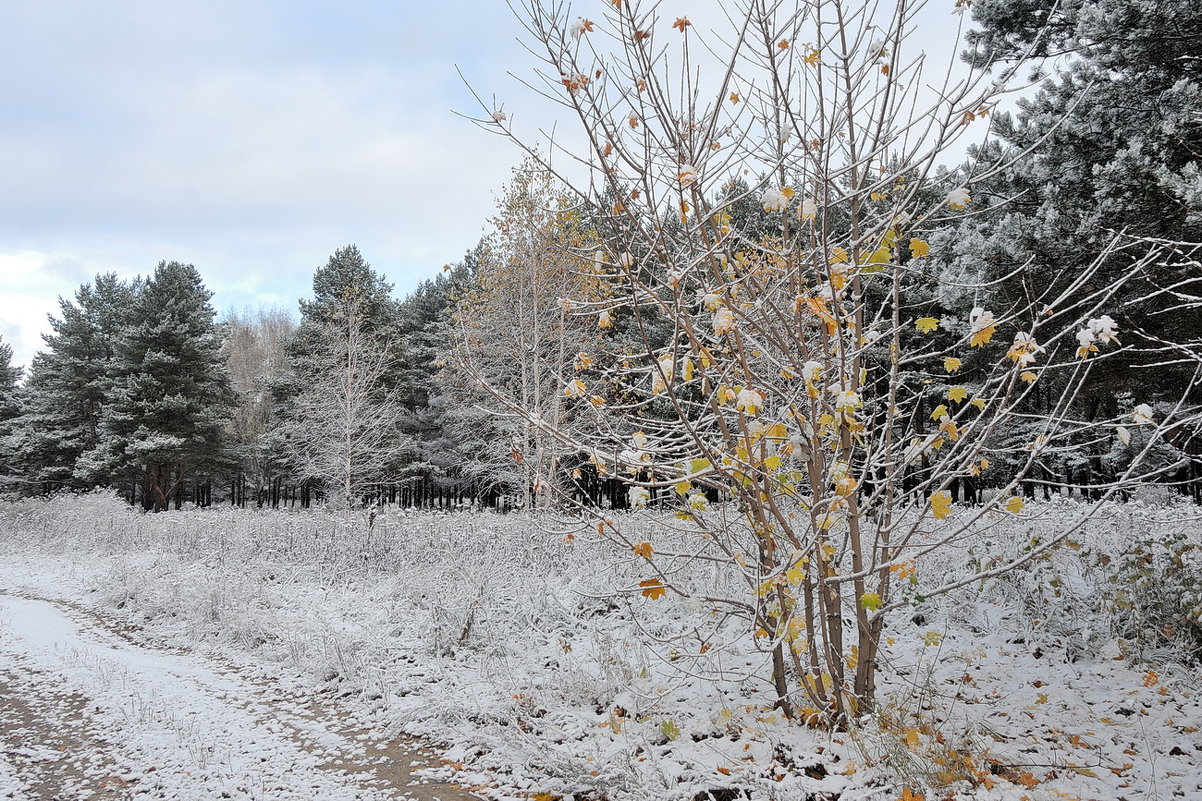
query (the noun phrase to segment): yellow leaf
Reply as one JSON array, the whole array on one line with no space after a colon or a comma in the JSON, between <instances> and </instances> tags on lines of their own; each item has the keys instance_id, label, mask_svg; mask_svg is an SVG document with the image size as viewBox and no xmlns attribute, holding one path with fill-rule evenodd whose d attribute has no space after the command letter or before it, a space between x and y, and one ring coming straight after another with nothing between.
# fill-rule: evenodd
<instances>
[{"instance_id":1,"label":"yellow leaf","mask_svg":"<svg viewBox=\"0 0 1202 801\"><path fill-rule=\"evenodd\" d=\"M911 253L914 258L921 258L927 256L930 251L929 244L924 240L917 238L911 238L909 245Z\"/></svg>"},{"instance_id":2,"label":"yellow leaf","mask_svg":"<svg viewBox=\"0 0 1202 801\"><path fill-rule=\"evenodd\" d=\"M949 388L947 394L947 398L953 402L963 402L967 397L967 390L961 386Z\"/></svg>"},{"instance_id":3,"label":"yellow leaf","mask_svg":"<svg viewBox=\"0 0 1202 801\"><path fill-rule=\"evenodd\" d=\"M917 330L923 333L930 333L935 331L939 327L940 321L938 318L930 317L924 317L917 320L916 319L915 326Z\"/></svg>"},{"instance_id":4,"label":"yellow leaf","mask_svg":"<svg viewBox=\"0 0 1202 801\"><path fill-rule=\"evenodd\" d=\"M904 740L907 747L912 750L915 750L920 747L921 743L920 733L918 729L914 728L906 728L904 735Z\"/></svg>"},{"instance_id":5,"label":"yellow leaf","mask_svg":"<svg viewBox=\"0 0 1202 801\"><path fill-rule=\"evenodd\" d=\"M1013 496L1006 502L1005 506L1008 511L1014 514L1019 514L1025 507L1025 502L1020 496Z\"/></svg>"},{"instance_id":6,"label":"yellow leaf","mask_svg":"<svg viewBox=\"0 0 1202 801\"><path fill-rule=\"evenodd\" d=\"M1031 383L1035 381L1038 377L1036 373L1032 371L1025 371L1019 375L1022 380L1027 383Z\"/></svg>"},{"instance_id":7,"label":"yellow leaf","mask_svg":"<svg viewBox=\"0 0 1202 801\"><path fill-rule=\"evenodd\" d=\"M945 371L949 373L953 373L959 370L962 366L962 362L959 358L951 357L944 357L943 364Z\"/></svg>"},{"instance_id":8,"label":"yellow leaf","mask_svg":"<svg viewBox=\"0 0 1202 801\"><path fill-rule=\"evenodd\" d=\"M970 345L974 347L982 347L989 342L996 331L996 326L991 325L973 333L970 339Z\"/></svg>"},{"instance_id":9,"label":"yellow leaf","mask_svg":"<svg viewBox=\"0 0 1202 801\"><path fill-rule=\"evenodd\" d=\"M883 604L882 600L879 594L875 593L865 593L859 598L861 607L868 611L879 609Z\"/></svg>"},{"instance_id":10,"label":"yellow leaf","mask_svg":"<svg viewBox=\"0 0 1202 801\"><path fill-rule=\"evenodd\" d=\"M986 407L986 403L984 399L980 398L975 398L970 401L970 405L975 406L979 411L984 411Z\"/></svg>"},{"instance_id":11,"label":"yellow leaf","mask_svg":"<svg viewBox=\"0 0 1202 801\"><path fill-rule=\"evenodd\" d=\"M948 414L948 408L945 404L941 404L931 413L931 419L935 420L939 420Z\"/></svg>"},{"instance_id":12,"label":"yellow leaf","mask_svg":"<svg viewBox=\"0 0 1202 801\"><path fill-rule=\"evenodd\" d=\"M651 543L645 541L639 543L634 546L633 551L635 555L648 559L650 559L653 555L653 549Z\"/></svg>"},{"instance_id":13,"label":"yellow leaf","mask_svg":"<svg viewBox=\"0 0 1202 801\"><path fill-rule=\"evenodd\" d=\"M674 489L676 493L682 496L686 495L691 490L692 486L691 482L684 480L675 484Z\"/></svg>"},{"instance_id":14,"label":"yellow leaf","mask_svg":"<svg viewBox=\"0 0 1202 801\"><path fill-rule=\"evenodd\" d=\"M892 259L892 251L890 247L883 245L875 250L868 258L866 264L875 267L882 267L890 263ZM869 269L864 272L869 273L880 271Z\"/></svg>"},{"instance_id":15,"label":"yellow leaf","mask_svg":"<svg viewBox=\"0 0 1202 801\"><path fill-rule=\"evenodd\" d=\"M809 66L816 66L820 61L820 50L812 48L810 50L804 58L804 63Z\"/></svg>"},{"instance_id":16,"label":"yellow leaf","mask_svg":"<svg viewBox=\"0 0 1202 801\"><path fill-rule=\"evenodd\" d=\"M944 519L950 516L952 508L952 502L950 494L945 491L941 491L932 495L930 500L933 516L938 519Z\"/></svg>"}]
</instances>

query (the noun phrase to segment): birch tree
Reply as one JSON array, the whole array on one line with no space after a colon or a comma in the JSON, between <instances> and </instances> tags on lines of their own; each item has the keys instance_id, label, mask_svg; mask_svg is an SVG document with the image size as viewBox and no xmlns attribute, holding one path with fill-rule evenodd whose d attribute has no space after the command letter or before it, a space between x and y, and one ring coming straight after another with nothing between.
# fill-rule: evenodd
<instances>
[{"instance_id":1,"label":"birch tree","mask_svg":"<svg viewBox=\"0 0 1202 801\"><path fill-rule=\"evenodd\" d=\"M394 359L387 342L367 331L360 304L351 302L342 305L322 325L306 364L308 377L293 402L286 437L288 452L301 478L319 481L331 505L342 510L359 507L381 486L396 480L408 446L401 432L403 410L397 399L397 388L388 386L388 370Z\"/></svg>"},{"instance_id":2,"label":"birch tree","mask_svg":"<svg viewBox=\"0 0 1202 801\"><path fill-rule=\"evenodd\" d=\"M572 452L547 432L568 427L573 414L564 404L578 395L576 367L598 336L594 326L574 313L572 303L596 298L599 285L583 272L580 252L590 236L582 213L546 172L529 163L520 168L499 201L499 213L492 221L494 231L486 240L471 286L457 299L451 327L452 348L448 381L459 384L461 401L490 410L490 416L460 415L460 422L496 427L494 464L510 464L527 510L552 503L552 486L562 481L563 462ZM470 378L465 382L454 378L456 372Z\"/></svg>"}]
</instances>

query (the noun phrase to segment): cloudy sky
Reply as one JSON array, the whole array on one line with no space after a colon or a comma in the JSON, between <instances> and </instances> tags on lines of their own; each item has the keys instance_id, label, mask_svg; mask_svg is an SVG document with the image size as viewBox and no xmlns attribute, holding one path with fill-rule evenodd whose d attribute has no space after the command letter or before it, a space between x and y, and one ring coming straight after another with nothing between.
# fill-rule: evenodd
<instances>
[{"instance_id":1,"label":"cloudy sky","mask_svg":"<svg viewBox=\"0 0 1202 801\"><path fill-rule=\"evenodd\" d=\"M344 0L338 4L313 0L36 0L0 0L0 86L5 112L0 118L0 336L15 349L14 363L27 364L58 301L100 271L148 274L161 259L191 262L201 270L219 311L268 304L292 309L333 250L352 241L402 294L474 245L518 156L513 146L452 113L480 113L456 67L488 98L495 93L510 112L538 102L506 72L529 77L537 62L517 41L524 31L503 0ZM687 12L698 22L719 0L664 0L661 16Z\"/></svg>"},{"instance_id":2,"label":"cloudy sky","mask_svg":"<svg viewBox=\"0 0 1202 801\"><path fill-rule=\"evenodd\" d=\"M345 0L339 3L282 0L114 0L104 3L57 0L5 2L0 37L0 86L5 112L0 119L0 333L24 364L40 344L46 313L97 272L148 273L162 258L191 262L200 269L219 309L269 303L293 308L317 269L337 247L352 242L403 292L473 245L515 158L512 147L451 113L477 111L454 66L487 92L516 86L505 70L533 67L533 59L514 42L521 28L501 0L429 3L410 0Z\"/></svg>"}]
</instances>

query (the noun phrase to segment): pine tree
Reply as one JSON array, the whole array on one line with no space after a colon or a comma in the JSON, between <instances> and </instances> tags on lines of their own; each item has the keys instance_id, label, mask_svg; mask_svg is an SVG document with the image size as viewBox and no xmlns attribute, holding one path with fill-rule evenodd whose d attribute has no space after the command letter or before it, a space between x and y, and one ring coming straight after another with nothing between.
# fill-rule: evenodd
<instances>
[{"instance_id":1,"label":"pine tree","mask_svg":"<svg viewBox=\"0 0 1202 801\"><path fill-rule=\"evenodd\" d=\"M80 460L90 474L115 485L129 487L145 509L159 511L181 504L186 481L211 476L223 463L223 435L235 400L221 350L223 334L209 301L211 296L194 266L162 261L136 298L116 349L117 361L112 394L100 417L100 447Z\"/></svg>"},{"instance_id":2,"label":"pine tree","mask_svg":"<svg viewBox=\"0 0 1202 801\"><path fill-rule=\"evenodd\" d=\"M332 323L336 327L353 316L362 328L374 336L389 339L394 338L396 322L396 303L391 296L392 285L374 271L354 244L338 249L329 259L326 265L315 272L313 279L313 301L300 300L301 322L289 348L290 357L294 366L302 365L307 351L321 347L321 339Z\"/></svg>"},{"instance_id":3,"label":"pine tree","mask_svg":"<svg viewBox=\"0 0 1202 801\"><path fill-rule=\"evenodd\" d=\"M936 251L957 252L944 271L949 283L995 282L989 300L993 308L1011 308L1033 297L1054 297L1070 289L1079 276L1099 263L1095 279L1072 291L1083 297L1130 272L1133 277L1114 298L1098 298L1114 310L1125 349L1095 363L1073 406L1080 418L1091 421L1130 412L1135 403L1163 401L1166 410L1189 393L1202 352L1202 286L1196 255L1202 239L1202 120L1195 111L1202 99L1202 62L1195 56L1202 41L1202 6L1162 0L983 0L972 7L979 30L970 34L966 60L981 65L1005 63L1029 50L1038 56L1057 57L1060 66L1014 114L998 114L992 123L1002 142L974 153L976 164L1001 164L995 176L973 190L974 209L981 213L992 207L999 213L980 215L935 237ZM1046 467L1046 478L1067 484L1107 482L1123 462L1125 449L1117 438L1082 443L1082 448ZM1033 414L1044 415L1060 404L1063 387L1049 380L1036 388L1027 406ZM1195 389L1186 405L1202 402ZM1001 432L1023 440L1026 431ZM1158 250L1155 258L1142 264L1150 250Z\"/></svg>"},{"instance_id":4,"label":"pine tree","mask_svg":"<svg viewBox=\"0 0 1202 801\"><path fill-rule=\"evenodd\" d=\"M1094 260L1105 256L1104 278L1120 275L1147 252L1147 246L1106 253L1117 243L1166 242L1186 251L1202 242L1202 120L1195 110L1202 101L1202 62L1195 56L1202 43L1202 5L1161 0L985 0L973 6L975 21L983 27L969 36L972 47L964 58L979 64L1005 62L1031 47L1037 55L1069 56L1066 65L1042 83L1036 96L1020 102L1017 115L998 115L993 125L1006 145L977 155L1003 163L1032 148L973 196L975 207L993 204L1006 211L967 234L959 230L954 236L994 280L1023 265L1050 284L1064 285ZM1178 307L1182 294L1197 296L1202 288L1192 259L1175 257L1170 250L1127 288L1120 323L1128 335L1124 342L1141 346L1094 368L1092 400L1113 407L1114 386L1175 397L1193 369L1135 369L1168 361L1174 345L1202 346L1202 307ZM1026 296L1030 288L1010 280L999 285L1004 301Z\"/></svg>"},{"instance_id":5,"label":"pine tree","mask_svg":"<svg viewBox=\"0 0 1202 801\"><path fill-rule=\"evenodd\" d=\"M27 489L44 492L60 489L85 489L96 483L76 468L81 457L98 447L101 413L108 404L117 367L117 340L142 286L140 281L123 282L112 273L98 275L93 282L82 285L72 300L60 298L60 317L50 317L51 332L44 335L45 348L34 356L25 389L26 403L13 435Z\"/></svg>"},{"instance_id":6,"label":"pine tree","mask_svg":"<svg viewBox=\"0 0 1202 801\"><path fill-rule=\"evenodd\" d=\"M22 373L22 369L11 364L13 349L0 336L0 486L12 483L15 479L17 455L13 436L13 423L19 414L21 406L19 396L19 383Z\"/></svg>"}]
</instances>

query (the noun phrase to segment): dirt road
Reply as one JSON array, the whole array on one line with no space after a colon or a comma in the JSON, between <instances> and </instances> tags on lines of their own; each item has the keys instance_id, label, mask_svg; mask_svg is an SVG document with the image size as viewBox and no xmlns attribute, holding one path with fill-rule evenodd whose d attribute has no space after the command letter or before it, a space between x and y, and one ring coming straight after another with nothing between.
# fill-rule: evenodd
<instances>
[{"instance_id":1,"label":"dirt road","mask_svg":"<svg viewBox=\"0 0 1202 801\"><path fill-rule=\"evenodd\" d=\"M418 801L468 801L477 797L462 789L422 778L416 771L435 762L431 752L407 740L382 742L365 733L349 732L307 699L290 698L274 688L192 654L161 651L130 642L81 611L55 602L0 593L0 798L4 801L107 801L111 799L159 799L181 801L228 798L291 801L379 801L403 799Z\"/></svg>"}]
</instances>

